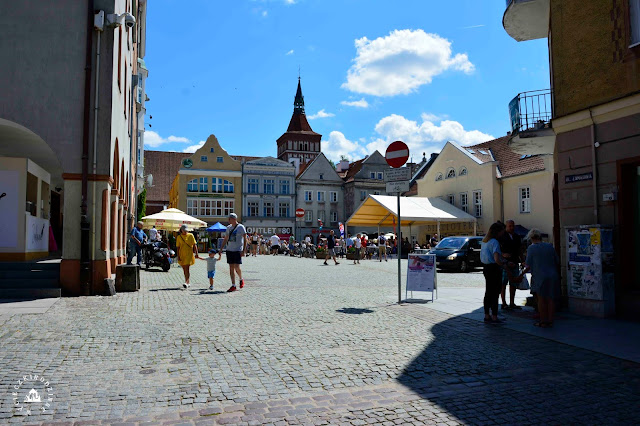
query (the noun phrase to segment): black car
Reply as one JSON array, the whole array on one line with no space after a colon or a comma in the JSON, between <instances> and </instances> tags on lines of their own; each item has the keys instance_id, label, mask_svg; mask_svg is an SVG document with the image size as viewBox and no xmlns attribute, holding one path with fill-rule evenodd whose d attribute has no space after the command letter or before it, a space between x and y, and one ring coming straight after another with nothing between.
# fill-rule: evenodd
<instances>
[{"instance_id":1,"label":"black car","mask_svg":"<svg viewBox=\"0 0 640 426\"><path fill-rule=\"evenodd\" d=\"M466 236L457 236L453 237L447 237L440 241L435 248L431 249L429 253L436 255L436 264L438 268L445 269L454 269L463 272L467 272L473 268L481 265L480 256L482 237Z\"/></svg>"}]
</instances>

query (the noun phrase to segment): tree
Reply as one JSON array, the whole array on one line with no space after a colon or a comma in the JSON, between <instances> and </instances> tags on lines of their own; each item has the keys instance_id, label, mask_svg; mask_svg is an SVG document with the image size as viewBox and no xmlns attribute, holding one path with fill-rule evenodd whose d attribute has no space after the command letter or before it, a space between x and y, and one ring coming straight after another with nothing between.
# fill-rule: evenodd
<instances>
[{"instance_id":1,"label":"tree","mask_svg":"<svg viewBox=\"0 0 640 426\"><path fill-rule=\"evenodd\" d=\"M349 162L350 161L348 157L344 155L341 155L340 157L340 161L345 161Z\"/></svg>"},{"instance_id":2,"label":"tree","mask_svg":"<svg viewBox=\"0 0 640 426\"><path fill-rule=\"evenodd\" d=\"M336 169L336 165L333 160L329 160L331 159L328 160L330 164L333 168L334 170Z\"/></svg>"},{"instance_id":3,"label":"tree","mask_svg":"<svg viewBox=\"0 0 640 426\"><path fill-rule=\"evenodd\" d=\"M146 216L146 193L147 191L145 187L142 192L138 195L137 202L137 221L143 220L142 219L142 217Z\"/></svg>"}]
</instances>

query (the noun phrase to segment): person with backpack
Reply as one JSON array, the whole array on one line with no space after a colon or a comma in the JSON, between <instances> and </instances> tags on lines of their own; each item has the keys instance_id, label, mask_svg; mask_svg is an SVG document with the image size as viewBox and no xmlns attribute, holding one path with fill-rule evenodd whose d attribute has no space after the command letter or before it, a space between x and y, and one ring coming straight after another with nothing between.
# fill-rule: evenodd
<instances>
[{"instance_id":1,"label":"person with backpack","mask_svg":"<svg viewBox=\"0 0 640 426\"><path fill-rule=\"evenodd\" d=\"M388 261L387 256L387 252L386 239L383 235L379 235L378 238L378 243L379 259L381 263L384 255L384 261Z\"/></svg>"}]
</instances>

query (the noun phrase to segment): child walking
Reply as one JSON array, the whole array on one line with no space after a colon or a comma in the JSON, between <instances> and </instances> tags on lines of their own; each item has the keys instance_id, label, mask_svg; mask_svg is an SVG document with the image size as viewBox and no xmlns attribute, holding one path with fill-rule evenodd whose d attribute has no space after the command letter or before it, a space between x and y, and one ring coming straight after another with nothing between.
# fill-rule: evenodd
<instances>
[{"instance_id":1,"label":"child walking","mask_svg":"<svg viewBox=\"0 0 640 426\"><path fill-rule=\"evenodd\" d=\"M209 255L207 259L206 258L207 264L207 275L210 283L209 290L213 290L214 280L216 269L216 262L221 259L221 250L219 253L216 249L212 249L208 251ZM215 255L218 254L217 260Z\"/></svg>"}]
</instances>

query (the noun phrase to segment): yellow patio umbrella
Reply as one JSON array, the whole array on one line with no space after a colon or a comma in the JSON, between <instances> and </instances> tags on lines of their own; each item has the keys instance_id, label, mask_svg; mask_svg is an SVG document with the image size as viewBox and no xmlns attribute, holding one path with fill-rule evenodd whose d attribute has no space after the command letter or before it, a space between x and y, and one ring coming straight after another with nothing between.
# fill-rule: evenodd
<instances>
[{"instance_id":1,"label":"yellow patio umbrella","mask_svg":"<svg viewBox=\"0 0 640 426\"><path fill-rule=\"evenodd\" d=\"M192 230L194 229L209 226L206 222L200 220L184 213L184 212L174 208L169 208L158 213L143 217L142 219L144 228L150 228L154 226L159 230L178 231L182 225L186 225L188 229Z\"/></svg>"}]
</instances>

